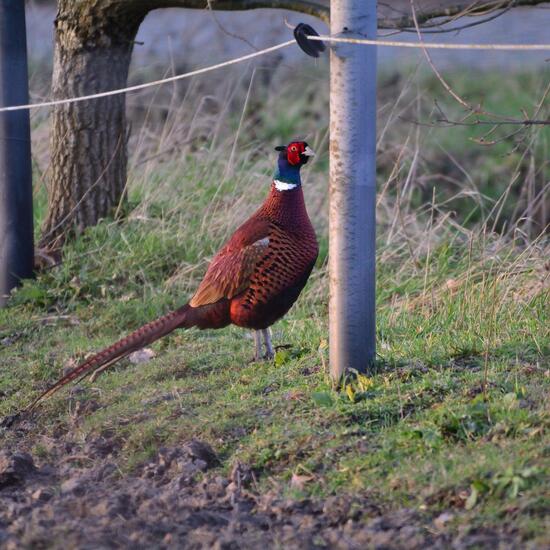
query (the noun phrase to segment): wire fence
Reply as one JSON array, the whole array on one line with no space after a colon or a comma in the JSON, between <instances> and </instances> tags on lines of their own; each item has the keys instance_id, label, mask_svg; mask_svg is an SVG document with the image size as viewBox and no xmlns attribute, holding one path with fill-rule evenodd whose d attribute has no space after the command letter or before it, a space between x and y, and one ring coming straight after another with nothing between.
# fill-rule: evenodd
<instances>
[{"instance_id":1,"label":"wire fence","mask_svg":"<svg viewBox=\"0 0 550 550\"><path fill-rule=\"evenodd\" d=\"M69 104L112 96L129 92L133 92L189 78L200 75L256 58L293 45L297 42L293 39L258 51L205 67L173 76L123 88L81 96L15 106L0 107L0 113L14 111L35 109ZM436 42L428 43L420 41L412 42L388 40L366 39L324 36L308 36L309 40L337 43L343 43L359 45L426 49L469 50L516 51L520 52L541 51L550 51L550 44L452 44Z\"/></svg>"}]
</instances>

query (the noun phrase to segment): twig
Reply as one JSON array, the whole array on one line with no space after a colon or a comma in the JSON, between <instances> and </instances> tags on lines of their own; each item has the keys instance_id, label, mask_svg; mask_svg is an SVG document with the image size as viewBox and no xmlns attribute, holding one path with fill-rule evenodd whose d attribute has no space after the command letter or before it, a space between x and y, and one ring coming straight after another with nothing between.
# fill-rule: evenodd
<instances>
[{"instance_id":1,"label":"twig","mask_svg":"<svg viewBox=\"0 0 550 550\"><path fill-rule=\"evenodd\" d=\"M471 122L466 122L449 119L446 117L435 119L434 123L420 121L415 119L399 116L398 118L403 121L406 122L421 126L434 127L441 127L435 123L445 124L451 126L478 126L487 125L492 126L515 125L529 126L542 125L550 125L550 119L536 119L514 120L492 121L478 120Z\"/></svg>"},{"instance_id":2,"label":"twig","mask_svg":"<svg viewBox=\"0 0 550 550\"><path fill-rule=\"evenodd\" d=\"M474 16L479 16L484 15L495 9L494 4L500 5L504 2L487 2L483 3L470 1L469 7L465 8L462 6L463 2L455 2L454 4L449 2L438 2L439 6L435 7L428 12L419 15L420 22L423 26L428 21L442 17L448 17L447 22L451 21L465 15ZM378 18L378 28L397 30L413 26L412 19L407 11L397 9L388 2L379 2L379 6L383 6L399 15L386 17L382 16ZM540 9L549 9L539 5L547 2L547 0L515 0L513 7L530 6L536 6Z\"/></svg>"},{"instance_id":3,"label":"twig","mask_svg":"<svg viewBox=\"0 0 550 550\"><path fill-rule=\"evenodd\" d=\"M213 8L211 4L212 0L207 0L207 8L211 15L213 20L221 31L229 37L234 38L243 42L248 45L251 49L255 51L259 51L257 47L252 44L248 39L242 36L236 34L226 29L221 23L217 17Z\"/></svg>"},{"instance_id":4,"label":"twig","mask_svg":"<svg viewBox=\"0 0 550 550\"><path fill-rule=\"evenodd\" d=\"M468 15L468 11L466 10L445 21L440 21L432 25L422 25L423 34L438 34L463 31L462 30L478 26L496 19L500 17L509 11L515 6L513 0L507 3L509 5L503 8L501 6L493 8L493 9L489 11L503 10L498 13L477 21L465 24L461 26L444 29L431 30L431 27L442 26L460 18ZM398 32L407 32L416 33L416 28L401 28ZM474 15L478 17L479 13Z\"/></svg>"}]
</instances>

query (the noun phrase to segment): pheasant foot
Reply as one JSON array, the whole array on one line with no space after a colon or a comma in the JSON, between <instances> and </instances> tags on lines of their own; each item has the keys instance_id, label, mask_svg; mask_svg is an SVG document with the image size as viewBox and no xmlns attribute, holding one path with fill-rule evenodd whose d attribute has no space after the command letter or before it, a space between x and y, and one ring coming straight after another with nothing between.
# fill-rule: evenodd
<instances>
[{"instance_id":1,"label":"pheasant foot","mask_svg":"<svg viewBox=\"0 0 550 550\"><path fill-rule=\"evenodd\" d=\"M253 358L248 363L260 362L264 360L271 360L274 358L275 354L271 339L270 331L269 329L253 330L255 349L255 353ZM265 348L265 353L263 353L262 346L262 336L263 336Z\"/></svg>"},{"instance_id":2,"label":"pheasant foot","mask_svg":"<svg viewBox=\"0 0 550 550\"><path fill-rule=\"evenodd\" d=\"M275 354L273 346L271 339L270 329L268 328L262 330L262 334L264 338L265 347L266 351L264 358L270 360L274 358Z\"/></svg>"}]
</instances>

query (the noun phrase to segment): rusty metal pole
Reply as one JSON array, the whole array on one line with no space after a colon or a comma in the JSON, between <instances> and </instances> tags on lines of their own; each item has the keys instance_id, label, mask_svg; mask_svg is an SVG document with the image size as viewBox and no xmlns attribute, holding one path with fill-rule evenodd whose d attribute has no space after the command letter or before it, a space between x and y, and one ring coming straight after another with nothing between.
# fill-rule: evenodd
<instances>
[{"instance_id":1,"label":"rusty metal pole","mask_svg":"<svg viewBox=\"0 0 550 550\"><path fill-rule=\"evenodd\" d=\"M349 368L364 372L372 365L375 357L375 217L376 195L376 47L360 47L356 45L332 43L330 58L330 187L329 226L329 281L330 289L329 312L329 337L331 376L337 383ZM331 0L331 35L337 37L364 38L375 39L377 27L377 2L373 0Z\"/></svg>"},{"instance_id":2,"label":"rusty metal pole","mask_svg":"<svg viewBox=\"0 0 550 550\"><path fill-rule=\"evenodd\" d=\"M32 177L30 143L30 128L29 111L20 111L0 113L0 307L4 306L10 291L24 278L31 277L33 272L33 223L32 200ZM0 0L0 106L8 106L29 103L27 64L25 15L25 2L21 0Z\"/></svg>"}]
</instances>

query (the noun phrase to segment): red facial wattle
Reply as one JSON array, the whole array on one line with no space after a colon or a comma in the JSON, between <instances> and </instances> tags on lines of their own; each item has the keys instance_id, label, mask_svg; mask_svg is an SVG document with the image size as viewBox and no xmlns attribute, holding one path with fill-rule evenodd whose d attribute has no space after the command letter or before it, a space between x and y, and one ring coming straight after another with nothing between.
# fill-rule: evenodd
<instances>
[{"instance_id":1,"label":"red facial wattle","mask_svg":"<svg viewBox=\"0 0 550 550\"><path fill-rule=\"evenodd\" d=\"M287 159L290 165L299 165L302 160L301 155L304 151L304 146L300 143L293 143L288 146L287 151Z\"/></svg>"}]
</instances>

